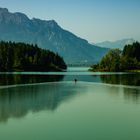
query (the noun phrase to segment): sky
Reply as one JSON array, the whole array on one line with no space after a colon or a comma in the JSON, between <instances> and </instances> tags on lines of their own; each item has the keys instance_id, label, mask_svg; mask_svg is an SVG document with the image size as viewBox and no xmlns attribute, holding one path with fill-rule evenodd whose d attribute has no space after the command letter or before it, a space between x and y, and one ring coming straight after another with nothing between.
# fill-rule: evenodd
<instances>
[{"instance_id":1,"label":"sky","mask_svg":"<svg viewBox=\"0 0 140 140\"><path fill-rule=\"evenodd\" d=\"M109 41L113 41L128 38L132 38L138 41L140 41L140 0L0 0L0 7L4 8L8 8L10 12L20 12L24 13L30 18L36 17L45 20L54 20L63 28L70 31L78 36L87 40L91 43L95 43L104 41L108 40Z\"/></svg>"}]
</instances>

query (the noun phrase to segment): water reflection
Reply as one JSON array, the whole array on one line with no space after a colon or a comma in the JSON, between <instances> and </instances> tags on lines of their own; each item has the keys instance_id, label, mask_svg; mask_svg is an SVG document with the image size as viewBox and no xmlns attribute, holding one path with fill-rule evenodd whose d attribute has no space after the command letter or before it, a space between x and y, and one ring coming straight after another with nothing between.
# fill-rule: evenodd
<instances>
[{"instance_id":1,"label":"water reflection","mask_svg":"<svg viewBox=\"0 0 140 140\"><path fill-rule=\"evenodd\" d=\"M88 93L93 94L97 94L104 93L110 97L113 97L115 100L121 93L122 99L120 100L131 101L134 103L139 103L140 101L140 89L132 87L131 89L131 86L140 86L140 74L104 74L98 75L91 73L87 75L82 74L82 75L75 74L77 73L77 72L73 75L57 75L57 73L54 75L40 75L36 74L32 75L28 74L29 75L23 74L0 74L0 85L1 87L9 85L27 84L38 83L50 82L63 81L63 83L54 83L42 84L26 86L22 86L10 88L0 89L0 122L7 122L8 119L13 117L16 118L20 118L28 114L29 111L36 112L43 110L55 111L59 106L61 103L65 102L69 99L71 99L80 93L80 94L84 94ZM116 86L98 85L98 86L94 84L92 86L92 83L104 83L114 85L112 84L123 85L130 85L130 88L125 88L121 86L115 87ZM68 81L73 81L74 78L78 79L78 82L75 86L75 82L65 82ZM79 82L84 80L84 83ZM91 82L91 85L88 83L87 82Z\"/></svg>"},{"instance_id":2,"label":"water reflection","mask_svg":"<svg viewBox=\"0 0 140 140\"><path fill-rule=\"evenodd\" d=\"M90 84L86 82L79 82L76 84L73 82L57 82L59 83L38 84L37 85L23 86L13 87L0 89L0 122L6 122L10 118L19 118L23 117L28 114L29 111L34 112L38 112L42 110L54 111L58 108L61 103L74 99L73 97L77 97L77 95L86 95L90 94L93 99L95 99L97 95L104 94L106 98L108 98L109 101L111 96L113 98L116 100L116 96L120 97L120 93L121 94L123 98L118 100L128 100L126 101L132 100L134 104L135 103L139 103L140 99L140 89L138 88L131 88L121 87L111 86L96 84ZM80 96L78 96L77 100L80 100ZM98 98L96 99L100 102ZM114 96L111 95L116 95Z\"/></svg>"},{"instance_id":3,"label":"water reflection","mask_svg":"<svg viewBox=\"0 0 140 140\"><path fill-rule=\"evenodd\" d=\"M140 88L139 90L137 89L130 89L124 88L124 95L123 93L125 100L131 101L130 100L134 102L135 103L139 103L140 99Z\"/></svg>"},{"instance_id":4,"label":"water reflection","mask_svg":"<svg viewBox=\"0 0 140 140\"><path fill-rule=\"evenodd\" d=\"M0 89L0 122L3 121L7 121L8 119L9 118L14 117L19 118L24 116L30 111L37 112L41 110L47 110L54 111L62 101L67 101L65 100L69 99L75 95L76 93L74 87L76 87L68 84L48 84L46 85L37 85L16 87L3 89Z\"/></svg>"},{"instance_id":5,"label":"water reflection","mask_svg":"<svg viewBox=\"0 0 140 140\"><path fill-rule=\"evenodd\" d=\"M117 73L119 74L115 73L115 74L110 73L102 74L104 73L99 74L89 73L88 75L83 73L81 76L81 74L73 73L73 75L69 75L69 72L67 72L63 75L64 74L60 75L62 74L57 75L57 71L54 75L46 74L48 73L37 74L35 73L31 75L32 74L0 74L0 85L8 85L23 84L40 83L47 82L64 81L73 81L74 79L78 79L76 80L80 81L90 82L99 83L115 84L120 85L127 85L140 86L140 74L132 73L121 73L123 74Z\"/></svg>"},{"instance_id":6,"label":"water reflection","mask_svg":"<svg viewBox=\"0 0 140 140\"><path fill-rule=\"evenodd\" d=\"M0 74L0 85L10 85L25 84L40 83L47 82L62 81L64 77L63 75L30 75L14 74Z\"/></svg>"},{"instance_id":7,"label":"water reflection","mask_svg":"<svg viewBox=\"0 0 140 140\"><path fill-rule=\"evenodd\" d=\"M121 75L100 75L101 80L103 83L114 84L125 85L129 85L140 86L140 74L123 74Z\"/></svg>"},{"instance_id":8,"label":"water reflection","mask_svg":"<svg viewBox=\"0 0 140 140\"><path fill-rule=\"evenodd\" d=\"M124 85L135 86L139 87L140 85L140 74L137 74L133 73L135 74L130 74L114 75L100 75L100 80L101 78L102 83L119 85ZM130 100L136 103L139 102L140 98L140 90L131 88L124 88L123 91L124 99L126 100ZM118 91L119 92L115 92L111 91L113 92L109 92L113 94L114 93L118 94L120 92ZM118 89L119 91L119 88Z\"/></svg>"}]
</instances>

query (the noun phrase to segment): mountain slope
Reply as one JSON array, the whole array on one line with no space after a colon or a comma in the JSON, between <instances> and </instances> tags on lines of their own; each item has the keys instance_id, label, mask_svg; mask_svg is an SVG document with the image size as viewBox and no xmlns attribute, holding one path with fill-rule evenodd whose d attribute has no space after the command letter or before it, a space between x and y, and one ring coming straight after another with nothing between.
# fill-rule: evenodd
<instances>
[{"instance_id":1,"label":"mountain slope","mask_svg":"<svg viewBox=\"0 0 140 140\"><path fill-rule=\"evenodd\" d=\"M69 64L83 64L88 63L86 64L91 64L100 60L104 54L109 50L107 49L98 47L94 45L89 44L87 41L76 36L70 32L63 29L53 20L51 20L47 21L34 18L33 19L29 19L25 14L21 13L11 13L5 8L0 8L0 40L9 41L22 42L36 44L42 48L48 49L52 51L56 52L62 56L68 65Z\"/></svg>"},{"instance_id":2,"label":"mountain slope","mask_svg":"<svg viewBox=\"0 0 140 140\"><path fill-rule=\"evenodd\" d=\"M122 50L123 49L125 45L132 44L136 41L133 39L125 39L116 41L113 42L107 41L95 44L98 46L104 47L105 48L109 48L113 49L114 48L118 48Z\"/></svg>"}]
</instances>

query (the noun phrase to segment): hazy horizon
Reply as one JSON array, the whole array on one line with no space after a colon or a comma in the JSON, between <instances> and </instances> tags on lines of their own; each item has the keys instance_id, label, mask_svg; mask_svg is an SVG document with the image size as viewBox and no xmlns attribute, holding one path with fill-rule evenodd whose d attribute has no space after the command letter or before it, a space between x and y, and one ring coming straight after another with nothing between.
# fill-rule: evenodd
<instances>
[{"instance_id":1,"label":"hazy horizon","mask_svg":"<svg viewBox=\"0 0 140 140\"><path fill-rule=\"evenodd\" d=\"M67 1L69 0L59 0L59 2L56 0L52 0L32 1L34 0L27 1L23 1L13 0L11 4L11 0L2 0L4 1L0 1L0 7L5 8L6 8L11 12L21 12L26 14L29 18L34 18L32 17L39 18L45 20L54 20L63 28L72 32L78 36L87 40L91 43L91 42L96 43L106 41L114 41L128 38L132 38L136 40L140 41L139 36L140 31L139 29L140 21L139 16L140 10L139 5L140 7L140 1L134 0L125 0L121 1L121 0L116 1L112 0L108 0L104 1L100 0L89 0L85 1L75 0Z\"/></svg>"}]
</instances>

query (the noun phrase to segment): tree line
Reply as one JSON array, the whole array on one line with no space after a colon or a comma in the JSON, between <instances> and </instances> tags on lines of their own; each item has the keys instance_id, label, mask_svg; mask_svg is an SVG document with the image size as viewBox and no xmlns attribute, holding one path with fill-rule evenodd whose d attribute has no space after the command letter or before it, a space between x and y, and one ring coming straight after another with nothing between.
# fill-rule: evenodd
<instances>
[{"instance_id":1,"label":"tree line","mask_svg":"<svg viewBox=\"0 0 140 140\"><path fill-rule=\"evenodd\" d=\"M114 72L127 71L136 70L140 70L140 43L138 42L136 42L131 45L126 45L123 50L124 51L122 51L118 49L112 49L103 57L99 63L92 66L91 65L91 70L94 71L103 71Z\"/></svg>"},{"instance_id":2,"label":"tree line","mask_svg":"<svg viewBox=\"0 0 140 140\"><path fill-rule=\"evenodd\" d=\"M51 51L39 48L37 45L21 43L9 42L0 41L0 71L4 72L17 71L58 71L65 70L67 67L62 57L59 56L59 55L52 52Z\"/></svg>"}]
</instances>

